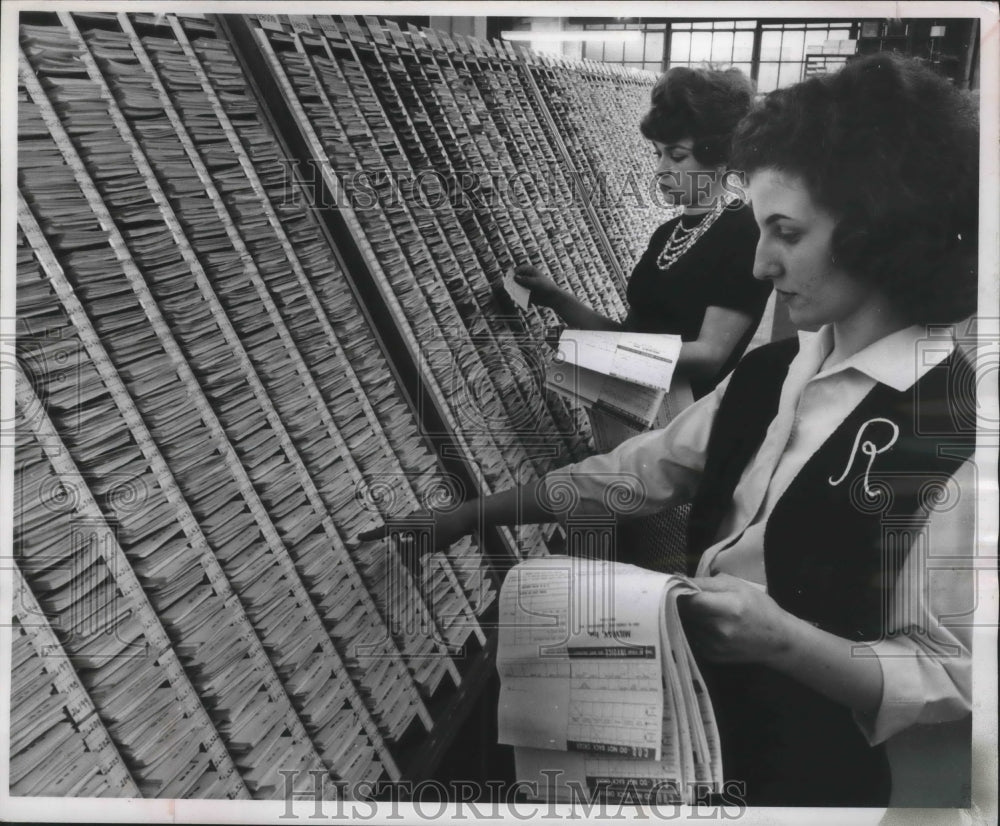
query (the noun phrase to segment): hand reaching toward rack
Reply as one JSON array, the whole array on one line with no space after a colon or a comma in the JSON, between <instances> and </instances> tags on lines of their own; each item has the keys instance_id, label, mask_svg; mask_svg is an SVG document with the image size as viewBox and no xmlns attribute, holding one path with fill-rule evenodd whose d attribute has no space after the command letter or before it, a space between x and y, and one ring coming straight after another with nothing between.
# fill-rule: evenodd
<instances>
[{"instance_id":1,"label":"hand reaching toward rack","mask_svg":"<svg viewBox=\"0 0 1000 826\"><path fill-rule=\"evenodd\" d=\"M524 264L514 268L514 278L517 283L531 290L531 298L532 302L541 306L553 307L562 291L550 277L542 273L539 269L532 265Z\"/></svg>"},{"instance_id":2,"label":"hand reaching toward rack","mask_svg":"<svg viewBox=\"0 0 1000 826\"><path fill-rule=\"evenodd\" d=\"M565 506L540 493L541 478L500 492L466 501L453 510L421 510L399 517L393 517L388 523L362 531L358 535L358 541L377 540L388 535L391 531L393 535L409 534L402 540L420 552L431 551L431 540L423 538L433 531L433 550L443 549L479 529L502 525L533 524L548 522L565 515Z\"/></svg>"},{"instance_id":3,"label":"hand reaching toward rack","mask_svg":"<svg viewBox=\"0 0 1000 826\"><path fill-rule=\"evenodd\" d=\"M621 324L592 309L571 293L557 286L554 280L532 265L525 264L517 266L514 270L514 280L519 284L531 290L531 300L534 304L551 308L566 324L575 329L615 331L622 329Z\"/></svg>"},{"instance_id":4,"label":"hand reaching toward rack","mask_svg":"<svg viewBox=\"0 0 1000 826\"><path fill-rule=\"evenodd\" d=\"M419 550L429 552L444 549L476 530L477 526L476 510L474 500L449 511L422 510L412 512L401 517L394 517L386 524L359 532L358 537L359 541L371 541L386 537L390 531L402 541L413 545Z\"/></svg>"}]
</instances>

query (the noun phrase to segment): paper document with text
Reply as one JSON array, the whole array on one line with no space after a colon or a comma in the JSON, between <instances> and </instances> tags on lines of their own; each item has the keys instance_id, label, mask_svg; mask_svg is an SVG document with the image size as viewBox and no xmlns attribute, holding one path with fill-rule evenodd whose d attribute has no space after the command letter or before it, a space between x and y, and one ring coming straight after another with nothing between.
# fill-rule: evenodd
<instances>
[{"instance_id":1,"label":"paper document with text","mask_svg":"<svg viewBox=\"0 0 1000 826\"><path fill-rule=\"evenodd\" d=\"M512 569L502 587L500 606L501 630L497 662L501 683L498 717L500 742L515 746L518 779L534 782L548 799L570 800L572 786L613 799L689 800L697 786L717 788L723 779L718 734L708 695L684 636L676 606L677 595L696 590L686 578L656 573L630 565L580 558L551 557L524 562Z\"/></svg>"}]
</instances>

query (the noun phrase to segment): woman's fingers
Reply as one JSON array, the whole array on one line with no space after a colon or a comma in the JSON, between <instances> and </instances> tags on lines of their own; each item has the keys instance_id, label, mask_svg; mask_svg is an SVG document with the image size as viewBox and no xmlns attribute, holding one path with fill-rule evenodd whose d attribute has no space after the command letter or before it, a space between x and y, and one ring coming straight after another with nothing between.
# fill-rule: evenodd
<instances>
[{"instance_id":1,"label":"woman's fingers","mask_svg":"<svg viewBox=\"0 0 1000 826\"><path fill-rule=\"evenodd\" d=\"M426 531L430 523L434 522L434 516L428 512L418 511L402 517L393 518L391 525L385 523L360 531L357 536L359 541L370 541L384 538L389 535L390 530L403 541L411 541L415 538L413 534L418 531Z\"/></svg>"},{"instance_id":2,"label":"woman's fingers","mask_svg":"<svg viewBox=\"0 0 1000 826\"><path fill-rule=\"evenodd\" d=\"M369 541L385 538L391 534L400 545L412 547L421 553L446 548L474 530L475 525L469 524L469 520L457 512L429 511L416 511L405 516L393 518L390 523L368 528L358 533L357 537L358 541Z\"/></svg>"},{"instance_id":3,"label":"woman's fingers","mask_svg":"<svg viewBox=\"0 0 1000 826\"><path fill-rule=\"evenodd\" d=\"M712 576L704 577L696 577L690 580L704 592L722 592L740 590L746 587L755 587L750 583L740 578L724 573L720 573Z\"/></svg>"},{"instance_id":4,"label":"woman's fingers","mask_svg":"<svg viewBox=\"0 0 1000 826\"><path fill-rule=\"evenodd\" d=\"M684 597L678 606L690 643L710 659L731 662L765 662L784 645L788 635L788 614L765 591L754 584L733 576L721 574L712 577L695 579L701 591Z\"/></svg>"}]
</instances>

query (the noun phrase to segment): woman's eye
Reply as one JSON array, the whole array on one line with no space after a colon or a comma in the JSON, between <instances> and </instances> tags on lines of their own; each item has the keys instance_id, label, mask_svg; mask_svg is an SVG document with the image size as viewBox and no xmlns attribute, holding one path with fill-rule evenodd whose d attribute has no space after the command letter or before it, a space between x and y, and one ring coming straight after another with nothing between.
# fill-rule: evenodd
<instances>
[{"instance_id":1,"label":"woman's eye","mask_svg":"<svg viewBox=\"0 0 1000 826\"><path fill-rule=\"evenodd\" d=\"M786 243L795 243L801 237L801 233L797 230L785 229L779 229L775 232L778 239Z\"/></svg>"},{"instance_id":2,"label":"woman's eye","mask_svg":"<svg viewBox=\"0 0 1000 826\"><path fill-rule=\"evenodd\" d=\"M685 155L671 155L671 159L675 162L682 162L689 156Z\"/></svg>"}]
</instances>

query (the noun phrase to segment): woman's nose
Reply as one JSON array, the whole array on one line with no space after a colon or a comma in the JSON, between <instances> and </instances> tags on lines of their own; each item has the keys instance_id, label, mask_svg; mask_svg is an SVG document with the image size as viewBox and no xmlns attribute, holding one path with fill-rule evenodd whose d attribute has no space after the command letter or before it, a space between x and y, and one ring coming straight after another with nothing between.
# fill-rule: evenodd
<instances>
[{"instance_id":1,"label":"woman's nose","mask_svg":"<svg viewBox=\"0 0 1000 826\"><path fill-rule=\"evenodd\" d=\"M673 167L672 163L668 161L661 161L657 166L655 173L656 180L659 185L676 185L677 181L677 176L676 171Z\"/></svg>"},{"instance_id":2,"label":"woman's nose","mask_svg":"<svg viewBox=\"0 0 1000 826\"><path fill-rule=\"evenodd\" d=\"M760 280L772 279L776 277L780 274L780 265L768 251L762 242L759 242L756 249L752 273L754 277Z\"/></svg>"}]
</instances>

